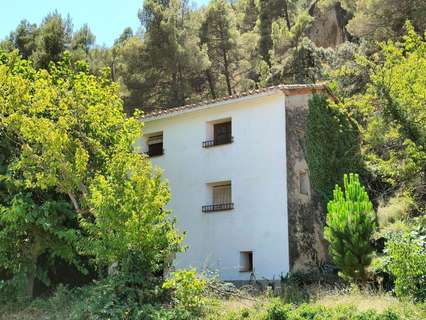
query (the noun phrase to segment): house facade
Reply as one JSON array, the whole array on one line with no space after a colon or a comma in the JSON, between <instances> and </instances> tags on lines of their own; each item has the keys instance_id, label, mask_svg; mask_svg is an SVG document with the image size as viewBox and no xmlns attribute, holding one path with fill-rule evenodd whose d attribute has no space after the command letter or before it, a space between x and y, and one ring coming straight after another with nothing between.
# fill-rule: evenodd
<instances>
[{"instance_id":1,"label":"house facade","mask_svg":"<svg viewBox=\"0 0 426 320\"><path fill-rule=\"evenodd\" d=\"M308 171L303 154L303 133L308 101L312 93L327 90L323 85L281 85L212 101L154 112L144 117L144 135L138 143L139 150L148 154L153 164L161 168L168 180L172 196L169 207L177 219L177 228L185 233L186 251L177 255L174 262L176 268L194 268L218 272L222 280L277 280L291 270L304 268L311 264L321 263L323 253L321 237L321 213L309 184Z\"/></svg>"}]
</instances>

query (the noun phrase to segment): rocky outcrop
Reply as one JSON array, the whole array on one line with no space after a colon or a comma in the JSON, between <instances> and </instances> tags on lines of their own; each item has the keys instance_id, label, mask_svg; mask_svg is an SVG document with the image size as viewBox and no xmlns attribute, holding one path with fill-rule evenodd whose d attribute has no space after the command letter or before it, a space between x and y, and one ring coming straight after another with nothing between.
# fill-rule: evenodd
<instances>
[{"instance_id":1,"label":"rocky outcrop","mask_svg":"<svg viewBox=\"0 0 426 320\"><path fill-rule=\"evenodd\" d=\"M320 6L318 1L316 1L310 6L309 13L314 19L311 26L308 31L308 36L317 46L326 48L330 47L333 48L346 41L346 40L350 40L350 35L346 30L346 25L351 17L347 11L343 9L340 2L336 2L334 5L330 5L326 7Z\"/></svg>"}]
</instances>

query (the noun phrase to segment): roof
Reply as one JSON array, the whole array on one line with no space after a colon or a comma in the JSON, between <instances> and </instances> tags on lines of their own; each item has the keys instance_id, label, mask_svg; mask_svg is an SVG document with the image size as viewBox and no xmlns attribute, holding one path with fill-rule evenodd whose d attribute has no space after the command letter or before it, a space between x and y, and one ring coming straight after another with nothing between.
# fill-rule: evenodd
<instances>
[{"instance_id":1,"label":"roof","mask_svg":"<svg viewBox=\"0 0 426 320\"><path fill-rule=\"evenodd\" d=\"M282 84L254 90L252 90L240 93L215 99L208 100L176 107L160 109L146 114L142 117L142 120L146 121L159 119L168 117L187 112L211 107L221 105L226 102L236 100L247 97L255 96L274 93L278 91L282 91L288 96L305 94L316 91L321 91L326 90L330 94L328 87L323 83L318 84L294 84L288 85Z\"/></svg>"}]
</instances>

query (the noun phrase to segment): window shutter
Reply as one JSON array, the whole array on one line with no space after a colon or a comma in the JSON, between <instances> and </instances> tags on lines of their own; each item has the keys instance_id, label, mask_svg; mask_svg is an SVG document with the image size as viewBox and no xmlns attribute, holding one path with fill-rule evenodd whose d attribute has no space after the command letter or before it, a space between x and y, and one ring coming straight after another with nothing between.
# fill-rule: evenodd
<instances>
[{"instance_id":1,"label":"window shutter","mask_svg":"<svg viewBox=\"0 0 426 320\"><path fill-rule=\"evenodd\" d=\"M213 204L221 204L230 203L232 202L231 185L223 185L219 186L214 186L213 189Z\"/></svg>"}]
</instances>

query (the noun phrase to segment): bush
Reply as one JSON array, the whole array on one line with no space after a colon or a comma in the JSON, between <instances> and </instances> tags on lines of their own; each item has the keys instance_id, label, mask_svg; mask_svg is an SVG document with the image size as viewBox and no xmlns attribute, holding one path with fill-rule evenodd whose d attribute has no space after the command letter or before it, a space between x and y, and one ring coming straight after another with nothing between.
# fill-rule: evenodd
<instances>
[{"instance_id":1,"label":"bush","mask_svg":"<svg viewBox=\"0 0 426 320\"><path fill-rule=\"evenodd\" d=\"M376 215L373 209L373 206L364 188L360 182L357 174L344 175L344 192L337 184L333 194L333 199L328 203L327 224L324 231L324 236L330 244L329 248L333 261L341 271L342 276L351 280L365 283L367 279L367 267L371 264L373 248L370 242L375 231L376 227Z\"/></svg>"},{"instance_id":2,"label":"bush","mask_svg":"<svg viewBox=\"0 0 426 320\"><path fill-rule=\"evenodd\" d=\"M397 320L402 319L398 314L392 311L388 310L380 314L372 310L364 311L357 311L355 308L348 306L332 308L327 308L321 305L305 304L293 309L290 305L281 304L276 302L271 304L267 310L267 314L264 320L343 320Z\"/></svg>"},{"instance_id":3,"label":"bush","mask_svg":"<svg viewBox=\"0 0 426 320\"><path fill-rule=\"evenodd\" d=\"M385 265L387 269L395 278L395 292L397 296L410 296L417 300L422 301L426 301L426 230L423 226L419 226L412 231L395 235L387 242L385 250L386 255Z\"/></svg>"},{"instance_id":4,"label":"bush","mask_svg":"<svg viewBox=\"0 0 426 320\"><path fill-rule=\"evenodd\" d=\"M165 281L162 287L165 289L172 289L173 291L172 295L176 308L182 311L182 318L201 315L203 305L205 305L206 301L204 294L207 285L207 281L197 277L195 269L192 270L182 270L173 273L172 277Z\"/></svg>"}]
</instances>

